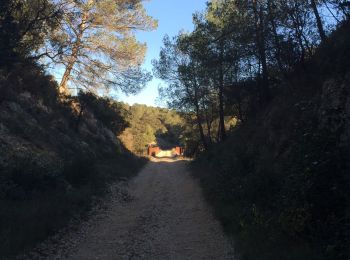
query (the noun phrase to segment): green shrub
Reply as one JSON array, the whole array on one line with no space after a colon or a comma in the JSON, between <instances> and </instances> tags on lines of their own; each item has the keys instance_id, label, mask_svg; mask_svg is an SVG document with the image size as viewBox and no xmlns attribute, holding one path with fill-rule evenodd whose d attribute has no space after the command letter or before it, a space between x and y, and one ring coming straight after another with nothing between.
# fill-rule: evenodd
<instances>
[{"instance_id":1,"label":"green shrub","mask_svg":"<svg viewBox=\"0 0 350 260\"><path fill-rule=\"evenodd\" d=\"M85 92L79 92L78 99L82 110L84 113L84 109L88 109L92 111L97 119L101 121L105 126L113 131L117 135L121 134L125 129L125 128L129 126L126 120L125 120L127 112L120 104L116 102L109 98L103 97L99 97L91 93Z\"/></svg>"},{"instance_id":2,"label":"green shrub","mask_svg":"<svg viewBox=\"0 0 350 260\"><path fill-rule=\"evenodd\" d=\"M278 146L259 137L263 133L271 133L271 127L264 121L264 127L259 121L255 122L259 127L253 124L242 126L235 131L226 143L218 145L208 152L201 155L193 164L195 175L200 179L205 195L213 206L217 215L227 232L232 235L236 243L236 248L242 259L257 259L261 260L282 259L298 260L305 259L342 259L347 260L349 256L350 232L350 191L349 162L350 148L346 145L339 146L339 137L329 132L322 132L308 120L310 111L297 120L303 122L292 128L284 127L283 132L290 140L287 152L283 145ZM271 156L277 153L275 149L282 149L286 154L280 157ZM311 134L305 136L305 131Z\"/></svg>"},{"instance_id":3,"label":"green shrub","mask_svg":"<svg viewBox=\"0 0 350 260\"><path fill-rule=\"evenodd\" d=\"M66 180L74 187L80 187L78 186L89 184L87 183L92 182L97 178L93 175L97 173L96 172L95 163L93 158L86 157L81 155L79 155L71 162L67 163L64 169L64 170L63 174Z\"/></svg>"},{"instance_id":4,"label":"green shrub","mask_svg":"<svg viewBox=\"0 0 350 260\"><path fill-rule=\"evenodd\" d=\"M36 244L53 234L66 225L73 216L80 216L84 215L86 211L90 209L92 198L103 196L107 191L106 186L119 178L129 178L135 175L146 162L144 159L140 159L130 154L111 157L103 161L97 161L80 155L70 163L66 164L60 174L47 172L45 173L42 168L36 166L30 161L21 162L12 174L7 175L5 183L5 175L0 175L0 255L3 257L10 257L30 249Z\"/></svg>"}]
</instances>

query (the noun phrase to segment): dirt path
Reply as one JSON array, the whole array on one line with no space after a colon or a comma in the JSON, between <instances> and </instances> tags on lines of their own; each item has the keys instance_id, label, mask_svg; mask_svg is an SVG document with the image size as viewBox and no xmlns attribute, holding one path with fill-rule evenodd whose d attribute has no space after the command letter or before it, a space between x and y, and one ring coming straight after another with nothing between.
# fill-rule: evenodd
<instances>
[{"instance_id":1,"label":"dirt path","mask_svg":"<svg viewBox=\"0 0 350 260\"><path fill-rule=\"evenodd\" d=\"M231 246L224 236L219 224L213 217L204 201L199 187L189 174L186 161L156 160L151 162L142 170L138 176L131 181L127 190L123 193L127 201L122 203L119 199L112 199L104 213L94 218L84 230L71 235L66 241L70 246L70 250L62 250L54 256L48 257L48 259L70 259L74 260L103 259L185 259L233 259Z\"/></svg>"}]
</instances>

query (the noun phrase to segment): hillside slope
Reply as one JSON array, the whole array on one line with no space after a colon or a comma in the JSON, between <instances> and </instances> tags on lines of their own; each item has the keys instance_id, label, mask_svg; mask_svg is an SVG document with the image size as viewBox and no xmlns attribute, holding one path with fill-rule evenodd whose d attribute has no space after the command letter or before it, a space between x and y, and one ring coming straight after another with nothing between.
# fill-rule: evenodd
<instances>
[{"instance_id":1,"label":"hillside slope","mask_svg":"<svg viewBox=\"0 0 350 260\"><path fill-rule=\"evenodd\" d=\"M201 155L194 164L196 174L200 179L207 197L212 203L226 230L233 235L237 242L237 251L243 259L291 259L350 259L350 175L350 133L350 22L340 26L320 48L307 64L296 69L284 82L285 87L275 89L290 89L283 93L275 93L275 99L257 117L242 124L233 130L227 142L217 145L210 151Z\"/></svg>"},{"instance_id":2,"label":"hillside slope","mask_svg":"<svg viewBox=\"0 0 350 260\"><path fill-rule=\"evenodd\" d=\"M119 177L126 177L135 174L144 162L130 154L121 144L114 131L107 123L115 126L121 122L107 122L102 116L101 111L93 110L94 106L86 104L83 113L78 98L67 98L63 100L58 97L56 82L52 80L51 76L46 76L38 66L24 59L8 68L0 70L0 137L0 254L1 258L19 253L52 234L65 225L75 215L79 215L89 208L95 197L104 193L107 184ZM105 107L105 113L109 112L111 120L121 120L116 109ZM94 103L107 105L107 101L91 96Z\"/></svg>"}]
</instances>

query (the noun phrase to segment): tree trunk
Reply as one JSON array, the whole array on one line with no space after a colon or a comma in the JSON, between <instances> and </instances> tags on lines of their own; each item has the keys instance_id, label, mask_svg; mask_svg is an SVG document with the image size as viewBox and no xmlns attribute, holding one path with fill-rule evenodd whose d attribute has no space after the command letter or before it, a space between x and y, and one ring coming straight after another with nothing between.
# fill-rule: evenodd
<instances>
[{"instance_id":1,"label":"tree trunk","mask_svg":"<svg viewBox=\"0 0 350 260\"><path fill-rule=\"evenodd\" d=\"M67 87L67 84L69 80L71 73L72 70L74 65L77 60L77 54L74 56L72 56L66 67L66 68L59 86L59 93L63 95L68 95L69 93L69 91Z\"/></svg>"},{"instance_id":2,"label":"tree trunk","mask_svg":"<svg viewBox=\"0 0 350 260\"><path fill-rule=\"evenodd\" d=\"M220 123L218 126L216 140L217 138L217 142L221 141L220 140L221 127Z\"/></svg>"},{"instance_id":3,"label":"tree trunk","mask_svg":"<svg viewBox=\"0 0 350 260\"><path fill-rule=\"evenodd\" d=\"M198 96L197 85L195 84L194 94L193 96L189 90L188 86L186 86L186 91L191 100L192 103L195 109L196 115L196 121L198 128L200 136L200 138L203 144L205 150L208 150L208 145L205 137L203 128L201 120L200 109L198 100Z\"/></svg>"},{"instance_id":4,"label":"tree trunk","mask_svg":"<svg viewBox=\"0 0 350 260\"><path fill-rule=\"evenodd\" d=\"M226 135L225 121L224 114L224 109L223 92L221 88L220 87L219 94L219 111L220 129L220 137L221 141L223 141L225 140L227 136Z\"/></svg>"},{"instance_id":5,"label":"tree trunk","mask_svg":"<svg viewBox=\"0 0 350 260\"><path fill-rule=\"evenodd\" d=\"M206 119L207 131L209 143L211 146L213 142L212 143L211 128L212 121L209 115L208 116L208 111L206 111Z\"/></svg>"},{"instance_id":6,"label":"tree trunk","mask_svg":"<svg viewBox=\"0 0 350 260\"><path fill-rule=\"evenodd\" d=\"M259 6L259 11L258 9L256 0L254 0L253 3L253 10L255 14L256 36L256 40L258 52L258 56L262 67L262 79L260 89L261 87L261 104L264 105L270 100L269 77L268 72L268 70L266 52L266 45L264 19L263 9L262 6Z\"/></svg>"},{"instance_id":7,"label":"tree trunk","mask_svg":"<svg viewBox=\"0 0 350 260\"><path fill-rule=\"evenodd\" d=\"M271 0L268 0L267 5L268 3L268 10L269 14L268 15L272 30L274 41L276 49L276 58L278 66L280 71L284 76L285 78L285 70L284 70L281 58L281 46L280 41L278 38L277 27L273 10L273 6L272 5Z\"/></svg>"},{"instance_id":8,"label":"tree trunk","mask_svg":"<svg viewBox=\"0 0 350 260\"><path fill-rule=\"evenodd\" d=\"M224 48L223 43L221 40L220 47L220 61L219 84L219 114L220 134L220 141L224 141L226 138L225 120L224 117L224 96L223 98L224 80L223 64Z\"/></svg>"},{"instance_id":9,"label":"tree trunk","mask_svg":"<svg viewBox=\"0 0 350 260\"><path fill-rule=\"evenodd\" d=\"M321 40L323 43L326 39L326 36L323 25L320 15L318 11L316 1L314 0L310 0L311 2L311 6L313 10L315 16L318 29Z\"/></svg>"},{"instance_id":10,"label":"tree trunk","mask_svg":"<svg viewBox=\"0 0 350 260\"><path fill-rule=\"evenodd\" d=\"M80 131L79 130L80 124L82 120L84 110L84 106L80 103L80 110L77 118L76 125L76 132Z\"/></svg>"},{"instance_id":11,"label":"tree trunk","mask_svg":"<svg viewBox=\"0 0 350 260\"><path fill-rule=\"evenodd\" d=\"M67 87L67 84L70 78L70 76L74 66L78 59L79 52L82 46L82 40L85 30L87 26L87 21L89 16L89 12L88 10L91 6L93 4L93 0L89 0L87 4L87 9L82 15L82 19L80 24L79 27L75 42L72 49L72 53L70 57L61 81L59 87L59 93L64 95L68 95L69 91Z\"/></svg>"},{"instance_id":12,"label":"tree trunk","mask_svg":"<svg viewBox=\"0 0 350 260\"><path fill-rule=\"evenodd\" d=\"M242 123L245 122L244 115L243 117L242 104L242 100L241 95L240 93L237 99L237 106L238 114L238 118Z\"/></svg>"},{"instance_id":13,"label":"tree trunk","mask_svg":"<svg viewBox=\"0 0 350 260\"><path fill-rule=\"evenodd\" d=\"M206 151L207 149L208 151L208 146L204 133L203 127L201 122L201 118L200 114L199 107L200 106L196 105L196 111L197 123L198 127L201 140Z\"/></svg>"},{"instance_id":14,"label":"tree trunk","mask_svg":"<svg viewBox=\"0 0 350 260\"><path fill-rule=\"evenodd\" d=\"M289 15L292 22L294 28L293 28L295 32L295 36L299 45L301 53L299 62L303 65L304 65L306 53L306 48L303 43L303 28L299 28L302 27L297 15L296 13L295 15L291 12L290 11ZM304 43L307 44L307 42Z\"/></svg>"}]
</instances>

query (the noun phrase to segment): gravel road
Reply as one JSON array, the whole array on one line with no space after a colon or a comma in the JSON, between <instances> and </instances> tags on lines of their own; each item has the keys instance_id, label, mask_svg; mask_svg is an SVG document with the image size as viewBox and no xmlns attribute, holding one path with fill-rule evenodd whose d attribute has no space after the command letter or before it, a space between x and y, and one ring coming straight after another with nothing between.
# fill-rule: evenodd
<instances>
[{"instance_id":1,"label":"gravel road","mask_svg":"<svg viewBox=\"0 0 350 260\"><path fill-rule=\"evenodd\" d=\"M103 211L92 218L75 232L67 235L65 242L60 245L61 249L55 250L55 255L46 255L45 259L70 259L74 260L105 259L159 259L163 260L170 259L233 259L232 245L225 237L219 223L214 218L203 198L198 184L190 175L188 168L188 160L155 159L146 165L140 174L122 188L116 188L116 193Z\"/></svg>"}]
</instances>

